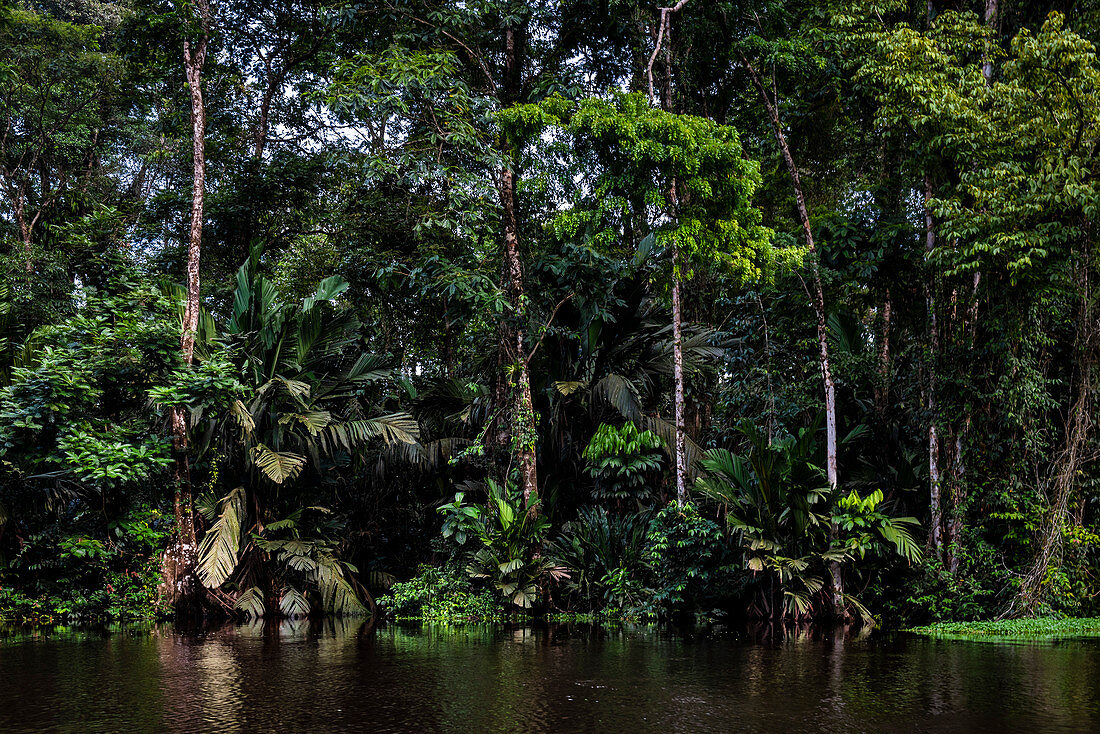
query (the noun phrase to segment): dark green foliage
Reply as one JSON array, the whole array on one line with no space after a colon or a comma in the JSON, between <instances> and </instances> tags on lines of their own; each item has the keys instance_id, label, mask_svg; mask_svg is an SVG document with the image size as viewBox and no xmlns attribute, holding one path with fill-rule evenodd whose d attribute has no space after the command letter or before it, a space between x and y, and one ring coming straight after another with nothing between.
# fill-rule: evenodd
<instances>
[{"instance_id":1,"label":"dark green foliage","mask_svg":"<svg viewBox=\"0 0 1100 734\"><path fill-rule=\"evenodd\" d=\"M191 100L180 66L183 38L194 32L192 8L148 0L121 5L76 1L4 5L0 16L0 601L2 614L116 616L155 611L151 583L167 539L176 479L189 479L199 503L200 575L209 612L286 616L370 610L368 589L386 591L391 615L489 619L532 612L665 616L715 612L804 619L830 613L828 575L838 569L852 612L908 624L1009 614L1097 614L1100 595L1100 439L1094 426L1100 378L1100 249L1100 76L1093 2L1063 17L1060 4L1002 2L995 24L981 3L692 0L673 12L656 56L657 7L635 3L391 0L330 6L306 0L220 2L202 83L207 117L200 318L194 364L183 364L180 331L192 164ZM693 502L673 506L674 350L669 298L674 281L681 293L685 452ZM836 400L839 484L826 480L815 278ZM187 453L173 456L169 414L186 413ZM530 405L517 409L510 389L518 371L530 374ZM525 485L515 448L534 451L536 483ZM503 198L506 166L516 190Z\"/></svg>"},{"instance_id":2,"label":"dark green foliage","mask_svg":"<svg viewBox=\"0 0 1100 734\"><path fill-rule=\"evenodd\" d=\"M445 537L453 535L457 544L459 533L471 532L479 542L471 549L466 571L472 578L482 580L510 603L525 609L537 605L544 584L568 578L568 572L553 560L540 556L537 551L542 544L551 524L541 511L538 497L532 497L525 501L520 493L507 485L502 486L490 479L487 483L488 498L486 503L470 507L461 505L462 493L456 495L455 502L439 509L448 517L444 523ZM459 543L461 552L468 550ZM455 527L464 528L450 533Z\"/></svg>"},{"instance_id":3,"label":"dark green foliage","mask_svg":"<svg viewBox=\"0 0 1100 734\"><path fill-rule=\"evenodd\" d=\"M625 515L612 515L602 508L582 508L575 519L565 524L559 537L549 548L548 552L569 570L569 577L563 585L562 603L590 610L613 609L629 614L651 610L652 589L648 587L652 572L645 556L651 513L647 511Z\"/></svg>"},{"instance_id":4,"label":"dark green foliage","mask_svg":"<svg viewBox=\"0 0 1100 734\"><path fill-rule=\"evenodd\" d=\"M653 573L652 613L691 611L711 612L735 595L743 584L745 577L718 523L703 516L694 503L681 506L671 503L657 511L647 531L644 561Z\"/></svg>"},{"instance_id":5,"label":"dark green foliage","mask_svg":"<svg viewBox=\"0 0 1100 734\"><path fill-rule=\"evenodd\" d=\"M607 424L602 424L582 453L588 462L587 473L597 482L593 495L597 501L621 501L633 499L644 502L648 493L644 486L648 477L654 476L661 466L661 455L657 450L661 445L661 440L651 431L639 431L632 421L628 421L619 429Z\"/></svg>"},{"instance_id":6,"label":"dark green foliage","mask_svg":"<svg viewBox=\"0 0 1100 734\"><path fill-rule=\"evenodd\" d=\"M167 614L159 600L158 586L161 579L159 553L171 531L171 521L157 510L137 507L107 524L106 534L89 511L78 513L65 523L46 528L28 538L21 549L0 566L0 619L34 622L65 619L81 621L147 619Z\"/></svg>"},{"instance_id":7,"label":"dark green foliage","mask_svg":"<svg viewBox=\"0 0 1100 734\"><path fill-rule=\"evenodd\" d=\"M415 577L408 581L395 583L378 601L379 608L392 620L417 619L446 622L476 622L497 621L503 619L506 611L498 594L487 588L476 590L470 577L463 569L451 565L440 568L429 566L422 566Z\"/></svg>"}]
</instances>

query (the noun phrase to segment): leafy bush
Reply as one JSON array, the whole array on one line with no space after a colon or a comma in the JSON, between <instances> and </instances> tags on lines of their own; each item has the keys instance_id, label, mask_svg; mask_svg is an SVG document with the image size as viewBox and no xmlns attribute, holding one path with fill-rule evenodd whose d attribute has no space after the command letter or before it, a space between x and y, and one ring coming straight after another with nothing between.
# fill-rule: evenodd
<instances>
[{"instance_id":1,"label":"leafy bush","mask_svg":"<svg viewBox=\"0 0 1100 734\"><path fill-rule=\"evenodd\" d=\"M387 594L379 598L378 607L389 617L396 620L419 619L430 621L495 621L503 618L504 612L499 595L488 589L476 589L469 576L455 563L440 568L422 565L412 580L394 583Z\"/></svg>"},{"instance_id":2,"label":"leafy bush","mask_svg":"<svg viewBox=\"0 0 1100 734\"><path fill-rule=\"evenodd\" d=\"M680 507L673 501L659 510L648 527L644 559L653 577L653 590L647 609L650 613L695 610L707 611L736 594L743 585L744 575L740 568L739 558L731 554L722 529L716 522L701 516L696 506L690 502Z\"/></svg>"},{"instance_id":3,"label":"leafy bush","mask_svg":"<svg viewBox=\"0 0 1100 734\"><path fill-rule=\"evenodd\" d=\"M159 556L170 532L170 520L157 510L139 507L109 525L108 536L100 538L87 534L70 534L53 527L31 536L5 568L0 568L0 618L33 620L64 618L89 620L152 618L165 613L158 594L161 570ZM77 518L76 527L84 528L86 518Z\"/></svg>"},{"instance_id":4,"label":"leafy bush","mask_svg":"<svg viewBox=\"0 0 1100 734\"><path fill-rule=\"evenodd\" d=\"M585 472L597 481L593 494L596 500L620 502L631 499L640 501L647 499L645 487L646 478L661 468L660 438L650 430L639 431L632 421L628 421L620 428L607 424L601 424L583 452L583 457L589 462Z\"/></svg>"},{"instance_id":5,"label":"leafy bush","mask_svg":"<svg viewBox=\"0 0 1100 734\"><path fill-rule=\"evenodd\" d=\"M885 558L894 553L914 563L921 559L921 550L911 531L918 525L916 519L892 517L882 511L883 493L876 489L863 498L854 490L844 497L830 489L820 469L814 463L816 426L802 429L799 434L773 441L754 425L746 422L739 428L749 447L743 456L721 449L709 451L703 463L709 474L697 480L700 491L726 508L726 521L741 555L741 563L752 575L754 613L763 616L805 616L815 608L827 608L824 589L828 564L851 565L858 558ZM864 617L870 616L865 607L850 595L846 598Z\"/></svg>"},{"instance_id":6,"label":"leafy bush","mask_svg":"<svg viewBox=\"0 0 1100 734\"><path fill-rule=\"evenodd\" d=\"M438 509L445 516L443 533L458 540L458 535L476 534L481 546L469 560L466 570L474 578L484 579L506 599L517 607L530 608L537 603L541 585L547 581L563 580L569 576L567 570L552 560L541 556L538 552L550 526L549 520L539 512L539 499L534 494L526 501L518 490L489 480L487 484L489 497L485 504L463 505L463 493L456 494L455 501Z\"/></svg>"},{"instance_id":7,"label":"leafy bush","mask_svg":"<svg viewBox=\"0 0 1100 734\"><path fill-rule=\"evenodd\" d=\"M560 535L547 551L570 570L570 578L564 585L566 603L577 602L587 611L613 607L622 610L633 610L644 606L652 592L645 584L650 575L644 556L651 513L647 511L625 516L613 516L602 508L581 508L576 519L564 525Z\"/></svg>"}]
</instances>

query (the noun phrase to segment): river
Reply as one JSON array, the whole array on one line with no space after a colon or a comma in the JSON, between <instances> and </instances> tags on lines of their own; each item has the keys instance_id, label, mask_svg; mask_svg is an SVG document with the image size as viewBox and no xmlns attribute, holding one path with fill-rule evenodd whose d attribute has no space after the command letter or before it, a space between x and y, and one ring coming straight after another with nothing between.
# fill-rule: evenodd
<instances>
[{"instance_id":1,"label":"river","mask_svg":"<svg viewBox=\"0 0 1100 734\"><path fill-rule=\"evenodd\" d=\"M833 633L707 630L681 631L654 627L563 625L535 628L423 625L391 625L372 630L351 621L219 627L186 632L164 625L85 630L66 628L0 630L0 732L456 732L589 732L633 734L687 732L1100 732L1100 639L1027 644L932 640L902 634L862 637Z\"/></svg>"}]
</instances>

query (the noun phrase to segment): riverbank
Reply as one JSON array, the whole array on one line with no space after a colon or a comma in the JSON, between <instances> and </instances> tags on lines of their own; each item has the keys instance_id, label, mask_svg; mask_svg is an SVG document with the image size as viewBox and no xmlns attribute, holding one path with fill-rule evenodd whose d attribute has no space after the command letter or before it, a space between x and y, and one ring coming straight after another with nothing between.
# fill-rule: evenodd
<instances>
[{"instance_id":1,"label":"riverbank","mask_svg":"<svg viewBox=\"0 0 1100 734\"><path fill-rule=\"evenodd\" d=\"M903 631L933 638L957 639L964 638L995 639L1048 640L1087 637L1100 637L1100 618L1035 618L1025 619L989 620L965 622L944 622L920 627L910 628Z\"/></svg>"}]
</instances>

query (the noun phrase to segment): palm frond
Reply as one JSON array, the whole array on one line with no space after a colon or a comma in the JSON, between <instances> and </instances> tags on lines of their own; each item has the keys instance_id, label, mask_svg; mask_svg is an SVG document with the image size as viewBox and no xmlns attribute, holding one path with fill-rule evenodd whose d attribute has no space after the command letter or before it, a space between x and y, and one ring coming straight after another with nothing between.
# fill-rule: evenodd
<instances>
[{"instance_id":1,"label":"palm frond","mask_svg":"<svg viewBox=\"0 0 1100 734\"><path fill-rule=\"evenodd\" d=\"M331 424L325 430L325 435L347 450L353 451L361 447L373 439L380 438L387 443L397 442L414 443L419 439L419 426L416 420L406 412L397 412L381 416Z\"/></svg>"},{"instance_id":2,"label":"palm frond","mask_svg":"<svg viewBox=\"0 0 1100 734\"><path fill-rule=\"evenodd\" d=\"M598 381L592 390L595 397L604 399L612 405L623 417L636 422L641 418L641 402L638 389L631 380L619 374L611 373Z\"/></svg>"},{"instance_id":3,"label":"palm frond","mask_svg":"<svg viewBox=\"0 0 1100 734\"><path fill-rule=\"evenodd\" d=\"M588 385L586 381L555 381L553 384L555 389L563 396L568 396L579 390L584 388Z\"/></svg>"},{"instance_id":4,"label":"palm frond","mask_svg":"<svg viewBox=\"0 0 1100 734\"><path fill-rule=\"evenodd\" d=\"M220 501L221 512L218 519L206 533L200 545L198 555L197 573L204 586L213 589L220 587L229 577L237 567L242 531L241 525L246 513L246 496L244 487L237 487Z\"/></svg>"},{"instance_id":5,"label":"palm frond","mask_svg":"<svg viewBox=\"0 0 1100 734\"><path fill-rule=\"evenodd\" d=\"M304 426L313 437L319 435L321 431L331 423L332 417L329 411L322 410L318 411L309 411L298 413L286 413L281 415L278 421L280 425L285 425L293 422L297 422Z\"/></svg>"},{"instance_id":6,"label":"palm frond","mask_svg":"<svg viewBox=\"0 0 1100 734\"><path fill-rule=\"evenodd\" d=\"M669 456L674 456L674 451L676 436L676 429L675 424L657 416L644 416L643 423L644 427L657 435L661 440ZM690 474L694 475L698 473L701 467L700 461L703 454L701 447L685 434L685 459Z\"/></svg>"},{"instance_id":7,"label":"palm frond","mask_svg":"<svg viewBox=\"0 0 1100 734\"><path fill-rule=\"evenodd\" d=\"M311 610L311 606L307 597L299 590L292 586L288 586L283 589L279 604L280 612L286 617L292 619L297 619L307 617Z\"/></svg>"},{"instance_id":8,"label":"palm frond","mask_svg":"<svg viewBox=\"0 0 1100 734\"><path fill-rule=\"evenodd\" d=\"M235 608L243 613L250 619L259 619L263 617L266 611L263 595L261 591L258 587L253 586L245 590L238 598L235 604Z\"/></svg>"},{"instance_id":9,"label":"palm frond","mask_svg":"<svg viewBox=\"0 0 1100 734\"><path fill-rule=\"evenodd\" d=\"M255 421L247 408L240 399L235 399L230 406L230 413L241 429L242 436L250 436L254 431L256 426Z\"/></svg>"},{"instance_id":10,"label":"palm frond","mask_svg":"<svg viewBox=\"0 0 1100 734\"><path fill-rule=\"evenodd\" d=\"M331 557L319 559L315 577L321 594L325 611L338 616L359 616L367 614L368 610L357 594L345 575L343 564Z\"/></svg>"},{"instance_id":11,"label":"palm frond","mask_svg":"<svg viewBox=\"0 0 1100 734\"><path fill-rule=\"evenodd\" d=\"M292 479L298 475L306 463L305 457L291 452L281 452L275 451L263 444L257 444L251 451L251 458L259 470L269 479L278 485L289 479Z\"/></svg>"},{"instance_id":12,"label":"palm frond","mask_svg":"<svg viewBox=\"0 0 1100 734\"><path fill-rule=\"evenodd\" d=\"M391 378L393 374L393 367L390 363L388 358L383 356L369 353L362 353L345 375L345 379L352 382L367 382Z\"/></svg>"},{"instance_id":13,"label":"palm frond","mask_svg":"<svg viewBox=\"0 0 1100 734\"><path fill-rule=\"evenodd\" d=\"M914 517L886 518L879 529L880 536L895 546L897 553L913 564L920 563L923 558L922 546L915 538L911 529L919 528L919 521Z\"/></svg>"}]
</instances>

